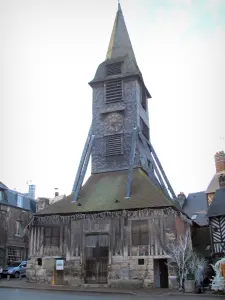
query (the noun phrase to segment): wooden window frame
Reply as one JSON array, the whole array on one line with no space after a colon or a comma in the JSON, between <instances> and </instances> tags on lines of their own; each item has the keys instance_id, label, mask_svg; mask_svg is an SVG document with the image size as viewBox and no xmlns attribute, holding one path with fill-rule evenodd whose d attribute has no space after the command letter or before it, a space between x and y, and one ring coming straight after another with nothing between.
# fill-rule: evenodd
<instances>
[{"instance_id":1,"label":"wooden window frame","mask_svg":"<svg viewBox=\"0 0 225 300\"><path fill-rule=\"evenodd\" d=\"M45 227L44 230L44 245L47 246L54 246L59 247L60 245L60 227Z\"/></svg>"},{"instance_id":2,"label":"wooden window frame","mask_svg":"<svg viewBox=\"0 0 225 300\"><path fill-rule=\"evenodd\" d=\"M148 220L132 220L131 225L131 239L132 246L148 246L149 244L149 225Z\"/></svg>"}]
</instances>

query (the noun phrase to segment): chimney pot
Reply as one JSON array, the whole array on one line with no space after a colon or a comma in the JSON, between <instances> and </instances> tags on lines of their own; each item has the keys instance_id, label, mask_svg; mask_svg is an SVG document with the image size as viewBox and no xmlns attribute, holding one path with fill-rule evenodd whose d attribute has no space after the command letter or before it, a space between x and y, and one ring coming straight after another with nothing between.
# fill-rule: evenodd
<instances>
[{"instance_id":1,"label":"chimney pot","mask_svg":"<svg viewBox=\"0 0 225 300\"><path fill-rule=\"evenodd\" d=\"M216 153L214 157L215 159L216 174L217 173L219 173L225 171L225 155L224 151L220 151Z\"/></svg>"},{"instance_id":2,"label":"chimney pot","mask_svg":"<svg viewBox=\"0 0 225 300\"><path fill-rule=\"evenodd\" d=\"M225 188L225 174L221 174L223 175L220 175L219 180L220 189L221 188Z\"/></svg>"},{"instance_id":3,"label":"chimney pot","mask_svg":"<svg viewBox=\"0 0 225 300\"><path fill-rule=\"evenodd\" d=\"M58 188L55 188L55 197L59 196Z\"/></svg>"}]
</instances>

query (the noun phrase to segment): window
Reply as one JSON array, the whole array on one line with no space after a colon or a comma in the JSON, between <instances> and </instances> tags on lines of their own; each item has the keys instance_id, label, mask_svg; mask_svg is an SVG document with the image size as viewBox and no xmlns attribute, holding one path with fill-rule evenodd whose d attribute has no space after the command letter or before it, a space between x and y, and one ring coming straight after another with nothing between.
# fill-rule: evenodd
<instances>
[{"instance_id":1,"label":"window","mask_svg":"<svg viewBox=\"0 0 225 300\"><path fill-rule=\"evenodd\" d=\"M8 250L8 257L7 264L10 265L11 263L18 264L14 266L19 266L21 261L23 258L23 250L24 252L23 248L17 248L9 247Z\"/></svg>"},{"instance_id":2,"label":"window","mask_svg":"<svg viewBox=\"0 0 225 300\"><path fill-rule=\"evenodd\" d=\"M106 103L111 104L109 103L119 102L123 100L122 84L122 80L121 79L117 79L115 80L107 81L105 84L105 99Z\"/></svg>"},{"instance_id":3,"label":"window","mask_svg":"<svg viewBox=\"0 0 225 300\"><path fill-rule=\"evenodd\" d=\"M149 245L149 239L148 224L148 220L134 220L136 221L132 221L132 245L134 246Z\"/></svg>"},{"instance_id":4,"label":"window","mask_svg":"<svg viewBox=\"0 0 225 300\"><path fill-rule=\"evenodd\" d=\"M107 76L115 75L117 74L121 74L121 68L122 64L121 62L117 62L117 63L110 64L106 66Z\"/></svg>"},{"instance_id":5,"label":"window","mask_svg":"<svg viewBox=\"0 0 225 300\"><path fill-rule=\"evenodd\" d=\"M4 200L4 196L3 191L0 190L0 201L3 201Z\"/></svg>"},{"instance_id":6,"label":"window","mask_svg":"<svg viewBox=\"0 0 225 300\"><path fill-rule=\"evenodd\" d=\"M123 145L122 136L121 134L118 134L114 135L110 135L105 137L105 154L106 156L121 155L123 154Z\"/></svg>"},{"instance_id":7,"label":"window","mask_svg":"<svg viewBox=\"0 0 225 300\"><path fill-rule=\"evenodd\" d=\"M59 246L60 244L60 227L46 227L44 233L44 245L47 246Z\"/></svg>"},{"instance_id":8,"label":"window","mask_svg":"<svg viewBox=\"0 0 225 300\"><path fill-rule=\"evenodd\" d=\"M144 259L138 259L138 265L144 265L145 262Z\"/></svg>"},{"instance_id":9,"label":"window","mask_svg":"<svg viewBox=\"0 0 225 300\"><path fill-rule=\"evenodd\" d=\"M19 266L26 268L27 266L27 264L25 263L23 263Z\"/></svg>"},{"instance_id":10,"label":"window","mask_svg":"<svg viewBox=\"0 0 225 300\"><path fill-rule=\"evenodd\" d=\"M17 206L21 208L23 207L23 197L19 195L17 195Z\"/></svg>"},{"instance_id":11,"label":"window","mask_svg":"<svg viewBox=\"0 0 225 300\"><path fill-rule=\"evenodd\" d=\"M14 233L18 236L22 236L22 225L21 221L16 221L16 233Z\"/></svg>"},{"instance_id":12,"label":"window","mask_svg":"<svg viewBox=\"0 0 225 300\"><path fill-rule=\"evenodd\" d=\"M38 258L37 260L37 264L38 266L42 266L42 258Z\"/></svg>"},{"instance_id":13,"label":"window","mask_svg":"<svg viewBox=\"0 0 225 300\"><path fill-rule=\"evenodd\" d=\"M192 220L196 220L198 215L197 214L193 214L191 218Z\"/></svg>"}]
</instances>

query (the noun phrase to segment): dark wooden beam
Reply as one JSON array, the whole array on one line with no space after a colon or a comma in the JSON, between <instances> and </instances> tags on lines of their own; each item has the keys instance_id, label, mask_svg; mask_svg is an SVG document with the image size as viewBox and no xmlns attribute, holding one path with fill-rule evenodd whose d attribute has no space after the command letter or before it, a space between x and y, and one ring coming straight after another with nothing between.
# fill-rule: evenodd
<instances>
[{"instance_id":1,"label":"dark wooden beam","mask_svg":"<svg viewBox=\"0 0 225 300\"><path fill-rule=\"evenodd\" d=\"M77 185L73 199L73 202L76 202L79 195L80 190L82 186L83 181L87 170L87 168L89 161L91 153L93 142L95 137L96 136L92 135L90 140L88 144L87 150L84 162L83 167L81 171Z\"/></svg>"},{"instance_id":2,"label":"dark wooden beam","mask_svg":"<svg viewBox=\"0 0 225 300\"><path fill-rule=\"evenodd\" d=\"M158 167L155 162L152 156L151 157L151 153L150 150L146 141L146 139L141 131L139 132L139 136L142 142L145 146L146 150L146 154L147 158L151 161L154 167L154 169L158 178L159 184L160 182L161 187L166 193L169 196L167 189L167 187L165 185L161 175L158 169Z\"/></svg>"},{"instance_id":3,"label":"dark wooden beam","mask_svg":"<svg viewBox=\"0 0 225 300\"><path fill-rule=\"evenodd\" d=\"M133 170L135 155L136 148L137 136L137 128L134 128L132 134L131 149L129 163L128 177L127 181L126 190L126 194L125 198L128 199L130 198L131 191L131 187L133 174Z\"/></svg>"},{"instance_id":4,"label":"dark wooden beam","mask_svg":"<svg viewBox=\"0 0 225 300\"><path fill-rule=\"evenodd\" d=\"M154 149L151 143L143 136L146 141L147 144L153 157L154 160L155 158L155 161L159 169L159 170L161 173L171 195L175 202L177 198L167 177L160 162Z\"/></svg>"},{"instance_id":5,"label":"dark wooden beam","mask_svg":"<svg viewBox=\"0 0 225 300\"><path fill-rule=\"evenodd\" d=\"M80 162L78 168L75 180L73 185L72 192L72 193L75 192L77 186L81 173L85 160L87 153L89 142L90 144L91 137L92 125L89 130L89 131L85 144L82 154Z\"/></svg>"}]
</instances>

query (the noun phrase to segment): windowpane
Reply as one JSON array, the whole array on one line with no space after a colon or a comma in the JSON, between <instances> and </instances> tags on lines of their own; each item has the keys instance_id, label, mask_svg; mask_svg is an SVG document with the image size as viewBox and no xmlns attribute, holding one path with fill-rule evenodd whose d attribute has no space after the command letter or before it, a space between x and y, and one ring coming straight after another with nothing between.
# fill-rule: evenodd
<instances>
[{"instance_id":1,"label":"windowpane","mask_svg":"<svg viewBox=\"0 0 225 300\"><path fill-rule=\"evenodd\" d=\"M48 246L52 245L51 244L51 237L45 237L45 241L44 244Z\"/></svg>"},{"instance_id":2,"label":"windowpane","mask_svg":"<svg viewBox=\"0 0 225 300\"><path fill-rule=\"evenodd\" d=\"M148 224L148 220L134 220L136 221L132 221L132 244L133 246L142 245L149 245L149 239Z\"/></svg>"},{"instance_id":3,"label":"windowpane","mask_svg":"<svg viewBox=\"0 0 225 300\"><path fill-rule=\"evenodd\" d=\"M45 228L45 237L51 237L51 228Z\"/></svg>"},{"instance_id":4,"label":"windowpane","mask_svg":"<svg viewBox=\"0 0 225 300\"><path fill-rule=\"evenodd\" d=\"M52 237L52 240L51 245L54 246L59 246L60 239L58 238L60 237Z\"/></svg>"},{"instance_id":5,"label":"windowpane","mask_svg":"<svg viewBox=\"0 0 225 300\"><path fill-rule=\"evenodd\" d=\"M140 235L138 234L134 234L133 232L132 239L132 244L133 246L137 246L140 245Z\"/></svg>"},{"instance_id":6,"label":"windowpane","mask_svg":"<svg viewBox=\"0 0 225 300\"><path fill-rule=\"evenodd\" d=\"M44 244L50 246L59 246L60 244L60 227L48 227L46 228L45 229L44 239L45 238Z\"/></svg>"},{"instance_id":7,"label":"windowpane","mask_svg":"<svg viewBox=\"0 0 225 300\"><path fill-rule=\"evenodd\" d=\"M60 228L59 227L56 227L52 228L52 236L55 237L59 237L60 235Z\"/></svg>"},{"instance_id":8,"label":"windowpane","mask_svg":"<svg viewBox=\"0 0 225 300\"><path fill-rule=\"evenodd\" d=\"M17 206L21 208L23 207L23 197L19 195L17 195Z\"/></svg>"}]
</instances>

